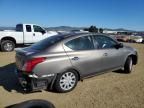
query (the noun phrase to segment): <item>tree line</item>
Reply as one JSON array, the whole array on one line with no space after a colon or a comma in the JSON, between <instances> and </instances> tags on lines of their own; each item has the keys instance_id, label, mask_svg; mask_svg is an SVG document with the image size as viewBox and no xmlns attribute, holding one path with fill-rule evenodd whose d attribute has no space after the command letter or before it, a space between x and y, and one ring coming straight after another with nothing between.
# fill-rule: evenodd
<instances>
[{"instance_id":1,"label":"tree line","mask_svg":"<svg viewBox=\"0 0 144 108\"><path fill-rule=\"evenodd\" d=\"M101 28L96 28L98 27L91 25L93 26L91 26L88 28L84 28L84 31L87 31L97 33L103 33L103 29Z\"/></svg>"}]
</instances>

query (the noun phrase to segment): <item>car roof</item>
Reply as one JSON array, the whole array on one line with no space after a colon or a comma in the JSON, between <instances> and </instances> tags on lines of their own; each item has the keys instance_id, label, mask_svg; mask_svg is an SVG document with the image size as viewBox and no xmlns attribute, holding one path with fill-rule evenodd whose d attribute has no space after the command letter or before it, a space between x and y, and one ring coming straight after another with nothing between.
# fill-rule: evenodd
<instances>
[{"instance_id":1,"label":"car roof","mask_svg":"<svg viewBox=\"0 0 144 108\"><path fill-rule=\"evenodd\" d=\"M63 37L64 39L72 37L75 37L83 35L105 35L107 34L98 33L84 32L72 32L68 33L58 34L57 36Z\"/></svg>"},{"instance_id":2,"label":"car roof","mask_svg":"<svg viewBox=\"0 0 144 108\"><path fill-rule=\"evenodd\" d=\"M67 33L62 35L62 39L63 37L62 41L70 38L70 39L73 38L84 36L100 35L99 36L103 35L112 39L116 41L117 42L118 42L115 38L109 35L104 33L100 33L88 32L73 32L75 33L71 32L73 33Z\"/></svg>"}]
</instances>

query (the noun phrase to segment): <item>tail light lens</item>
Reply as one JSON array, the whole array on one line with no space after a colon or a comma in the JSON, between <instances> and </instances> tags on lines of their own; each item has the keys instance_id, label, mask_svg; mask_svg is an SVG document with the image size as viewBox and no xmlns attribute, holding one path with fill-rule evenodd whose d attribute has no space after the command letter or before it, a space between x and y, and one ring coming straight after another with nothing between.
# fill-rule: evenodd
<instances>
[{"instance_id":1,"label":"tail light lens","mask_svg":"<svg viewBox=\"0 0 144 108\"><path fill-rule=\"evenodd\" d=\"M38 64L44 61L45 61L46 58L42 57L40 58L36 58L26 61L26 64L25 62L24 66L22 70L27 72L28 73L32 72L32 69Z\"/></svg>"}]
</instances>

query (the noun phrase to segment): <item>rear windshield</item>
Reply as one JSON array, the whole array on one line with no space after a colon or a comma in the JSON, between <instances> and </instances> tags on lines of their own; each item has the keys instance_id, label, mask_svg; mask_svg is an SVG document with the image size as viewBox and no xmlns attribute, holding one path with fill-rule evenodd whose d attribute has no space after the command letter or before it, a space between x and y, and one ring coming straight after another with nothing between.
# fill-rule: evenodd
<instances>
[{"instance_id":1,"label":"rear windshield","mask_svg":"<svg viewBox=\"0 0 144 108\"><path fill-rule=\"evenodd\" d=\"M45 39L37 43L36 43L29 47L32 49L37 50L44 50L49 47L60 41L64 39L64 36L56 35L58 36L52 36Z\"/></svg>"}]
</instances>

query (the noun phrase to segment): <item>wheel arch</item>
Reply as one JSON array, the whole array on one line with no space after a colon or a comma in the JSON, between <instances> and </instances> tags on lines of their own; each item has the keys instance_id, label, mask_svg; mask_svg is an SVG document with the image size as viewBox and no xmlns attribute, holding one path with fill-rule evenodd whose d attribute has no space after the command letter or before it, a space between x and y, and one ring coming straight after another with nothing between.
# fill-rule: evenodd
<instances>
[{"instance_id":1,"label":"wheel arch","mask_svg":"<svg viewBox=\"0 0 144 108\"><path fill-rule=\"evenodd\" d=\"M136 65L138 61L138 59L136 55L132 54L128 56L132 57L133 64Z\"/></svg>"},{"instance_id":2,"label":"wheel arch","mask_svg":"<svg viewBox=\"0 0 144 108\"><path fill-rule=\"evenodd\" d=\"M14 44L16 44L16 40L14 38L10 36L5 36L7 37L3 37L0 42L1 42L5 40L10 40L14 42Z\"/></svg>"},{"instance_id":3,"label":"wheel arch","mask_svg":"<svg viewBox=\"0 0 144 108\"><path fill-rule=\"evenodd\" d=\"M55 73L55 75L51 82L50 87L51 91L52 90L55 82L58 75L64 72L72 70L76 72L78 76L78 80L79 82L82 78L79 71L77 69L73 68L69 68L71 67L67 68L66 68L59 72L60 73Z\"/></svg>"},{"instance_id":4,"label":"wheel arch","mask_svg":"<svg viewBox=\"0 0 144 108\"><path fill-rule=\"evenodd\" d=\"M138 57L136 55L132 54L131 54L127 56L125 62L129 56L130 58L131 56L133 63L133 65L136 65L138 61Z\"/></svg>"}]
</instances>

